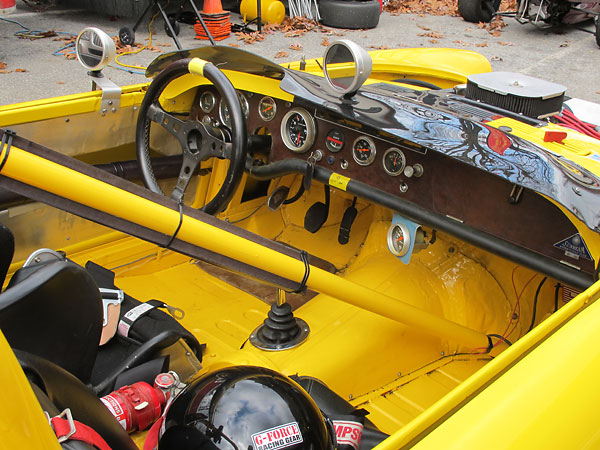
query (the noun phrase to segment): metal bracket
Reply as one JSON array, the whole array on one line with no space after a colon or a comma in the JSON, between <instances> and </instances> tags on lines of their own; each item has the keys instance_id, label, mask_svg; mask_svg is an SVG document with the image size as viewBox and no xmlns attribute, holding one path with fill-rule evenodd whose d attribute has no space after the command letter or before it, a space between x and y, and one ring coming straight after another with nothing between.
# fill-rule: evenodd
<instances>
[{"instance_id":1,"label":"metal bracket","mask_svg":"<svg viewBox=\"0 0 600 450\"><path fill-rule=\"evenodd\" d=\"M100 107L99 112L103 117L108 113L115 113L120 107L120 99L122 91L120 87L110 80L101 75L92 75L93 83L101 89L102 93L101 105Z\"/></svg>"}]
</instances>

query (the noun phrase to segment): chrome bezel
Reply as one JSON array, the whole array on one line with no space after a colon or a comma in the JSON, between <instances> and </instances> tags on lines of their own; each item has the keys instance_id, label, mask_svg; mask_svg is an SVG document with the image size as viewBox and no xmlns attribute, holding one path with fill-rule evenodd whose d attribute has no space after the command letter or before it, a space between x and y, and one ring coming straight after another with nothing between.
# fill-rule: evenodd
<instances>
[{"instance_id":1,"label":"chrome bezel","mask_svg":"<svg viewBox=\"0 0 600 450\"><path fill-rule=\"evenodd\" d=\"M343 39L332 43L326 50L323 57L323 70L330 86L336 93L347 95L354 95L369 77L371 73L373 64L371 57L367 51L357 44L347 39ZM330 53L335 50L340 46L345 47L351 54L353 61L351 61L355 66L355 73L353 78L348 87L343 88L334 84L329 74L327 60Z\"/></svg>"},{"instance_id":2,"label":"chrome bezel","mask_svg":"<svg viewBox=\"0 0 600 450\"><path fill-rule=\"evenodd\" d=\"M82 30L77 37L75 43L76 56L81 65L88 70L93 71L98 71L105 67L114 60L116 53L116 47L115 43L105 32L98 28L94 27L87 27ZM85 50L92 47L96 50L101 50L98 64L92 65L84 62ZM90 43L86 46L82 43L85 41ZM98 57L98 55L94 55L94 57Z\"/></svg>"},{"instance_id":3,"label":"chrome bezel","mask_svg":"<svg viewBox=\"0 0 600 450\"><path fill-rule=\"evenodd\" d=\"M216 100L215 96L212 92L208 91L206 91L201 94L200 99L200 104L201 110L205 113L209 114L208 113L212 112L216 104ZM203 100L205 97L209 99L210 99L210 106L205 108Z\"/></svg>"},{"instance_id":4,"label":"chrome bezel","mask_svg":"<svg viewBox=\"0 0 600 450\"><path fill-rule=\"evenodd\" d=\"M388 175L393 176L399 176L403 171L406 166L406 157L404 153L399 149L395 147L391 147L385 152L383 156L382 163L384 170ZM397 171L391 171L387 168L385 163L387 155L392 152L396 152L401 156L402 162L401 168Z\"/></svg>"},{"instance_id":5,"label":"chrome bezel","mask_svg":"<svg viewBox=\"0 0 600 450\"><path fill-rule=\"evenodd\" d=\"M282 120L280 130L283 141L287 148L296 153L304 153L309 150L314 142L316 133L316 127L315 122L311 114L305 108L293 108L285 114ZM306 141L299 147L292 142L288 132L288 127L287 127L289 119L295 114L299 114L303 119L306 125Z\"/></svg>"},{"instance_id":6,"label":"chrome bezel","mask_svg":"<svg viewBox=\"0 0 600 450\"><path fill-rule=\"evenodd\" d=\"M387 237L387 241L388 247L391 253L396 256L401 257L407 254L410 248L411 242L411 237L408 228L405 224L401 223L392 224L388 230ZM395 229L400 229L404 237L403 245L401 249L398 249L394 241L393 235Z\"/></svg>"},{"instance_id":7,"label":"chrome bezel","mask_svg":"<svg viewBox=\"0 0 600 450\"><path fill-rule=\"evenodd\" d=\"M277 106L275 101L272 97L268 96L263 96L259 102L258 107L259 116L265 121L268 122L274 119L277 111ZM266 102L268 102L272 107L272 116L270 117L264 115L262 108L262 105Z\"/></svg>"},{"instance_id":8,"label":"chrome bezel","mask_svg":"<svg viewBox=\"0 0 600 450\"><path fill-rule=\"evenodd\" d=\"M373 140L368 137L363 135L358 137L353 143L352 148L352 154L354 161L358 164L362 166L366 166L370 165L374 162L376 155L376 146ZM368 142L371 148L371 153L368 159L364 161L359 159L356 155L356 145L359 140L364 140Z\"/></svg>"}]
</instances>

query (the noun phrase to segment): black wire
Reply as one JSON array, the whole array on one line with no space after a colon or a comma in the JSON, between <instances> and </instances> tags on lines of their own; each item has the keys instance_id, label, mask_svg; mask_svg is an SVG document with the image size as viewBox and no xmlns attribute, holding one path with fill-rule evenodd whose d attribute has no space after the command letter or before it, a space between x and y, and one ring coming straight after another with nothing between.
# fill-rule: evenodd
<instances>
[{"instance_id":1,"label":"black wire","mask_svg":"<svg viewBox=\"0 0 600 450\"><path fill-rule=\"evenodd\" d=\"M179 202L179 222L177 227L175 231L165 246L165 248L169 248L171 244L172 244L181 228L183 219L183 197Z\"/></svg>"},{"instance_id":2,"label":"black wire","mask_svg":"<svg viewBox=\"0 0 600 450\"><path fill-rule=\"evenodd\" d=\"M282 203L286 205L293 203L299 199L303 194L305 192L304 181L302 181L299 188L297 192L294 196L286 200Z\"/></svg>"},{"instance_id":3,"label":"black wire","mask_svg":"<svg viewBox=\"0 0 600 450\"><path fill-rule=\"evenodd\" d=\"M301 260L303 261L305 268L305 272L302 280L299 285L297 289L293 291L285 291L291 293L303 293L306 289L306 283L308 280L310 273L310 265L308 259L308 253L301 249L300 254Z\"/></svg>"},{"instance_id":4,"label":"black wire","mask_svg":"<svg viewBox=\"0 0 600 450\"><path fill-rule=\"evenodd\" d=\"M528 332L532 330L534 326L536 315L537 306L538 298L540 292L543 285L547 279L547 277L544 277L539 284L535 294L533 308L532 316L532 320L529 328L527 332Z\"/></svg>"},{"instance_id":5,"label":"black wire","mask_svg":"<svg viewBox=\"0 0 600 450\"><path fill-rule=\"evenodd\" d=\"M554 301L555 305L554 311L555 313L558 309L558 296L561 285L562 284L558 283L555 286L555 297Z\"/></svg>"},{"instance_id":6,"label":"black wire","mask_svg":"<svg viewBox=\"0 0 600 450\"><path fill-rule=\"evenodd\" d=\"M490 334L486 335L489 337L493 337L498 339L502 341L508 345L509 346L513 345L512 344L508 339L500 335L496 334Z\"/></svg>"}]
</instances>

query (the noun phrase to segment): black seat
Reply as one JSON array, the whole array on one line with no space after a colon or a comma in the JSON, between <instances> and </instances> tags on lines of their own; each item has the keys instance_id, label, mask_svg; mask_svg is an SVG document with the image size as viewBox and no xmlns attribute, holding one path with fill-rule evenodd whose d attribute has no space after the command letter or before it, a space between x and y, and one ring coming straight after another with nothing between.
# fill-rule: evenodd
<instances>
[{"instance_id":1,"label":"black seat","mask_svg":"<svg viewBox=\"0 0 600 450\"><path fill-rule=\"evenodd\" d=\"M4 225L0 223L0 292L4 282L5 278L13 258L14 252L14 238L12 233L9 228Z\"/></svg>"},{"instance_id":2,"label":"black seat","mask_svg":"<svg viewBox=\"0 0 600 450\"><path fill-rule=\"evenodd\" d=\"M0 294L0 328L11 347L28 352L46 359L69 371L85 383L89 382L101 335L103 315L100 293L93 279L84 268L66 260L58 260L31 267L23 268L15 274L6 290Z\"/></svg>"}]
</instances>

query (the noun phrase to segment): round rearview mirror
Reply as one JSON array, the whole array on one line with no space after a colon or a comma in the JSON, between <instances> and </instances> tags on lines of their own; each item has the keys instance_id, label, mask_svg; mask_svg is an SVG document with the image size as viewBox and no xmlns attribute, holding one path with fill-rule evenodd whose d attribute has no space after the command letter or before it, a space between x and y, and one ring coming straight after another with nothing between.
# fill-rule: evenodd
<instances>
[{"instance_id":1,"label":"round rearview mirror","mask_svg":"<svg viewBox=\"0 0 600 450\"><path fill-rule=\"evenodd\" d=\"M330 45L325 52L324 59L324 71L327 79L333 89L338 93L352 96L357 92L370 75L372 68L372 61L370 55L361 47L357 44L349 40L339 40Z\"/></svg>"},{"instance_id":2,"label":"round rearview mirror","mask_svg":"<svg viewBox=\"0 0 600 450\"><path fill-rule=\"evenodd\" d=\"M80 32L76 40L76 52L79 62L87 69L93 71L99 71L107 65L114 59L116 52L116 47L114 41L103 31L97 28L89 27Z\"/></svg>"}]
</instances>

